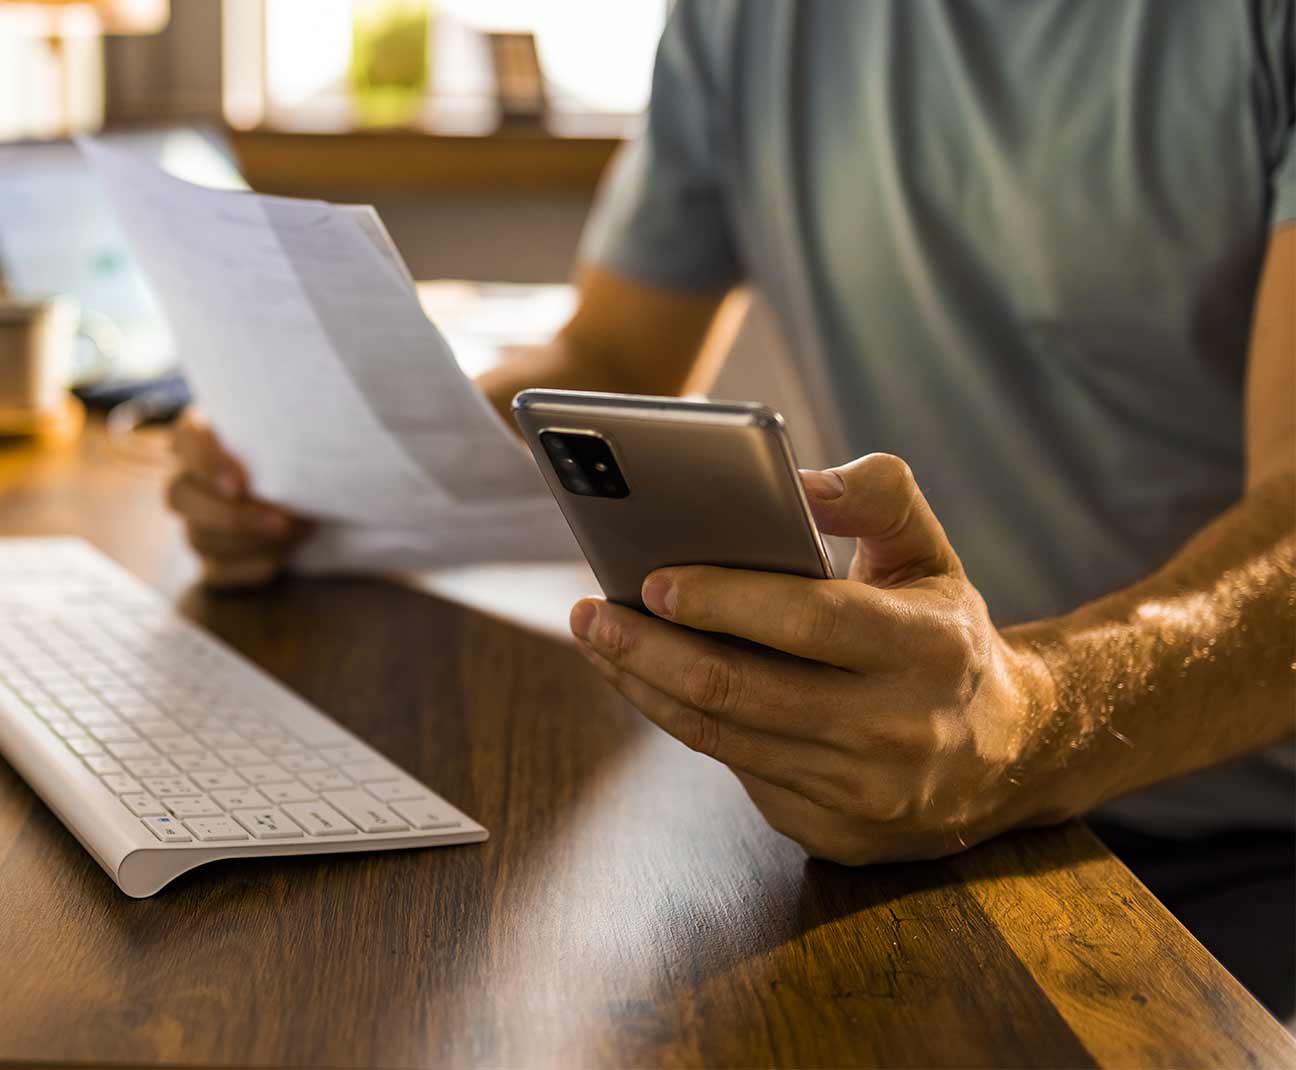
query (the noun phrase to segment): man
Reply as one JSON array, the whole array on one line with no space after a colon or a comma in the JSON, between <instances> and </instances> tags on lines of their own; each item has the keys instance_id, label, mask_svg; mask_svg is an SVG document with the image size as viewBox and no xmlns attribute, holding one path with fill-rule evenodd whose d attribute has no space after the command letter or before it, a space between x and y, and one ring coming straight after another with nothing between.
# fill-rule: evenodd
<instances>
[{"instance_id":1,"label":"man","mask_svg":"<svg viewBox=\"0 0 1296 1070\"><path fill-rule=\"evenodd\" d=\"M740 280L760 287L781 319L829 435L862 459L804 480L821 528L859 539L850 578L829 582L702 567L665 569L644 583L650 618L592 599L574 607L571 625L587 658L653 722L732 768L768 821L816 855L850 864L946 854L1008 829L1095 811L1124 855L1277 1012L1291 1013L1291 832L1296 799L1290 750L1272 751L1293 732L1293 582L1296 397L1296 49L1292 0L847 2L680 0L660 44L647 131L621 158L586 237L578 311L552 344L482 378L481 386L502 412L516 389L539 385L668 394L682 390L721 297ZM249 498L246 475L194 419L176 438L184 465L170 492L214 585L269 580L302 530L299 522ZM1277 930L1256 923L1266 906L1276 907Z\"/></svg>"}]
</instances>

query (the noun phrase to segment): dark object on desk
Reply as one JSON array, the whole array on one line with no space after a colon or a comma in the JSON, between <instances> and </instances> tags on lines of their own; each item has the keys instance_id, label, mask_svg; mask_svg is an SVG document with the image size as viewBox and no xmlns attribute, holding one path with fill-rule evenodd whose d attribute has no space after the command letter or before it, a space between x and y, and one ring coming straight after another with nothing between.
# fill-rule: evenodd
<instances>
[{"instance_id":1,"label":"dark object on desk","mask_svg":"<svg viewBox=\"0 0 1296 1070\"><path fill-rule=\"evenodd\" d=\"M124 404L131 404L134 408L133 425L171 422L193 399L183 375L174 373L150 379L124 379L108 378L74 388L73 392L90 411L109 412Z\"/></svg>"}]
</instances>

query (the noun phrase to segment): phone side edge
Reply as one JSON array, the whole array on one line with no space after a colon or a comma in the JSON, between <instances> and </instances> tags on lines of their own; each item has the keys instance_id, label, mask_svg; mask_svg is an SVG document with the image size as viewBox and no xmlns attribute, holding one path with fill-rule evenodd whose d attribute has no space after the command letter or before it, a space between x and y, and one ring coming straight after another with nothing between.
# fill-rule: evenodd
<instances>
[{"instance_id":1,"label":"phone side edge","mask_svg":"<svg viewBox=\"0 0 1296 1070\"><path fill-rule=\"evenodd\" d=\"M818 528L809 504L791 440L781 416L769 409L777 419L777 423L769 425L760 425L770 432L777 441L792 478L813 545L818 556L824 579L834 579L835 575L831 560L824 543L822 534Z\"/></svg>"}]
</instances>

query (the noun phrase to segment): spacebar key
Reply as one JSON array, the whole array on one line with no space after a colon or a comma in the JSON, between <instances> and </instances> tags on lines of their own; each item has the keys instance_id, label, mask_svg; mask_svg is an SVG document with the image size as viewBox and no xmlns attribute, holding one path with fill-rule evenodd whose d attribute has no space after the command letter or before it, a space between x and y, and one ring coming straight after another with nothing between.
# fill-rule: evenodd
<instances>
[{"instance_id":1,"label":"spacebar key","mask_svg":"<svg viewBox=\"0 0 1296 1070\"><path fill-rule=\"evenodd\" d=\"M365 833L379 833L405 830L408 826L390 810L362 791L350 791L323 792L324 799L333 806Z\"/></svg>"}]
</instances>

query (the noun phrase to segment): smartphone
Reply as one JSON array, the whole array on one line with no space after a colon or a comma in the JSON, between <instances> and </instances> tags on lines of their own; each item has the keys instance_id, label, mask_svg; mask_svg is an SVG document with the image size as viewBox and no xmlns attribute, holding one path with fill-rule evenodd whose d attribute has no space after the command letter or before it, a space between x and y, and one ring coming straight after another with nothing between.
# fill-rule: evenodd
<instances>
[{"instance_id":1,"label":"smartphone","mask_svg":"<svg viewBox=\"0 0 1296 1070\"><path fill-rule=\"evenodd\" d=\"M781 415L760 404L699 401L664 397L533 389L520 392L513 401L513 415L608 600L643 610L640 594L643 581L651 571L665 566L703 564L831 579L831 564L809 509Z\"/></svg>"}]
</instances>

